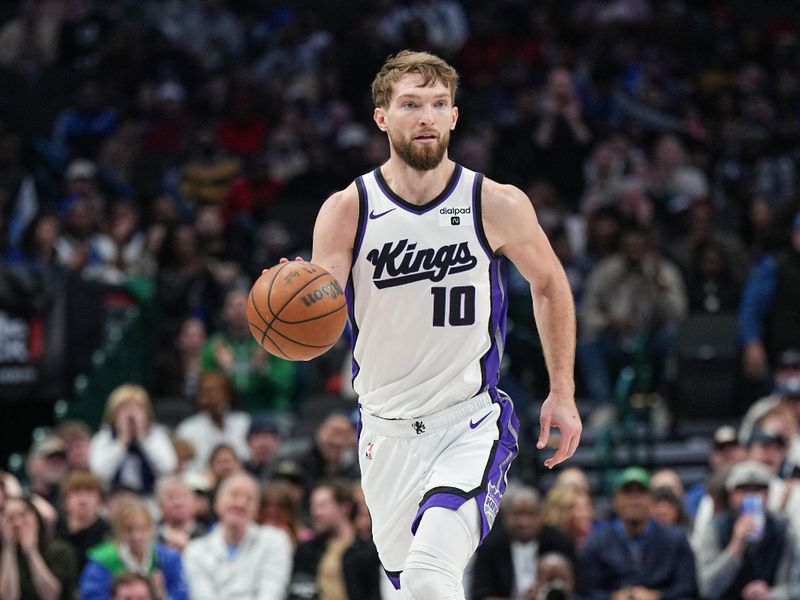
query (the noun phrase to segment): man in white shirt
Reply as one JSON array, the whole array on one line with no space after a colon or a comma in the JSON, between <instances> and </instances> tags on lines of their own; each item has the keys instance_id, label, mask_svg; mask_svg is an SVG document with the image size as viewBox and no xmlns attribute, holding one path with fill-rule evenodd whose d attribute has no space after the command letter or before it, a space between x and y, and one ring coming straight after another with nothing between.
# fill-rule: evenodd
<instances>
[{"instance_id":1,"label":"man in white shirt","mask_svg":"<svg viewBox=\"0 0 800 600\"><path fill-rule=\"evenodd\" d=\"M287 535L279 529L268 526L260 527L255 522L259 501L259 488L255 478L241 471L225 479L220 486L215 504L215 510L221 521L211 533L192 541L187 545L183 555L185 573L193 600L281 600L285 597L292 565L292 545Z\"/></svg>"},{"instance_id":2,"label":"man in white shirt","mask_svg":"<svg viewBox=\"0 0 800 600\"><path fill-rule=\"evenodd\" d=\"M182 421L176 429L176 436L191 443L195 451L195 456L189 466L190 471L204 471L208 466L208 462L213 449L222 444L227 444L233 447L242 462L250 458L246 440L250 424L250 416L243 412L231 410L231 406L235 393L232 383L224 374L217 372L208 372L201 376L198 386L197 399L198 413Z\"/></svg>"}]
</instances>

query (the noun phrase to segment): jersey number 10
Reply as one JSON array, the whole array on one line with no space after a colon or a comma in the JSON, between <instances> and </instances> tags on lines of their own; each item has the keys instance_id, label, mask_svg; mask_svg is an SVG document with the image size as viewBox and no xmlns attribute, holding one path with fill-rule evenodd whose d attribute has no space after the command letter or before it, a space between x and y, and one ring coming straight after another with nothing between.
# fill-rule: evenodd
<instances>
[{"instance_id":1,"label":"jersey number 10","mask_svg":"<svg viewBox=\"0 0 800 600\"><path fill-rule=\"evenodd\" d=\"M444 327L446 314L449 326L467 326L475 323L475 288L471 286L456 286L449 289L449 295L446 287L432 287L431 292L433 296L433 327ZM447 306L449 303L449 311Z\"/></svg>"}]
</instances>

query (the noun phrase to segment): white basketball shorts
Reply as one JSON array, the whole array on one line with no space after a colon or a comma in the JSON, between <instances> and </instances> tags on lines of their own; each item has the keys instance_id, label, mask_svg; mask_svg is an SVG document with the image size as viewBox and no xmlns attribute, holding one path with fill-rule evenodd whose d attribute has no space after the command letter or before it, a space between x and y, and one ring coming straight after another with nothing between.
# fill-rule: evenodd
<instances>
[{"instance_id":1,"label":"white basketball shorts","mask_svg":"<svg viewBox=\"0 0 800 600\"><path fill-rule=\"evenodd\" d=\"M373 537L383 566L395 586L399 588L399 578L415 532L424 513L430 507L437 506L457 510L466 500L475 499L479 508L481 540L488 534L497 514L502 496L506 488L508 468L518 452L518 422L511 400L500 390L490 390L468 400L428 416L405 420L386 420L361 412L358 447L363 491L372 519Z\"/></svg>"}]
</instances>

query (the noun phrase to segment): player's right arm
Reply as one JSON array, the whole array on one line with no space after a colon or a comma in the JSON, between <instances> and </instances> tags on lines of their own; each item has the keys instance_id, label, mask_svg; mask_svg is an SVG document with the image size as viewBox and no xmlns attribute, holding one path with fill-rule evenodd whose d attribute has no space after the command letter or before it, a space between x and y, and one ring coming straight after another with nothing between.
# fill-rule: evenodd
<instances>
[{"instance_id":1,"label":"player's right arm","mask_svg":"<svg viewBox=\"0 0 800 600\"><path fill-rule=\"evenodd\" d=\"M359 216L359 202L358 191L355 183L351 183L346 189L335 193L326 200L319 211L314 228L312 257L311 262L324 268L335 277L342 287L346 286L349 276Z\"/></svg>"}]
</instances>

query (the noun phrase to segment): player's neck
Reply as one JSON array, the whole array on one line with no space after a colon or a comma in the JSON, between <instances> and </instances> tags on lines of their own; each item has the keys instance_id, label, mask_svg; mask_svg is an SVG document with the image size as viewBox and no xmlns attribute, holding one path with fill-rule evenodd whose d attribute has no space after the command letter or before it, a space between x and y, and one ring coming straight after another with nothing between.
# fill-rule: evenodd
<instances>
[{"instance_id":1,"label":"player's neck","mask_svg":"<svg viewBox=\"0 0 800 600\"><path fill-rule=\"evenodd\" d=\"M393 192L408 202L417 205L424 205L438 196L444 189L451 177L456 166L454 162L445 155L439 165L433 169L424 171L414 169L401 159L394 155L380 167L382 176Z\"/></svg>"}]
</instances>

